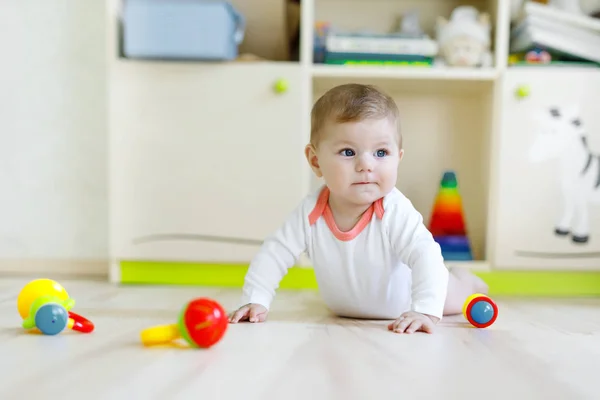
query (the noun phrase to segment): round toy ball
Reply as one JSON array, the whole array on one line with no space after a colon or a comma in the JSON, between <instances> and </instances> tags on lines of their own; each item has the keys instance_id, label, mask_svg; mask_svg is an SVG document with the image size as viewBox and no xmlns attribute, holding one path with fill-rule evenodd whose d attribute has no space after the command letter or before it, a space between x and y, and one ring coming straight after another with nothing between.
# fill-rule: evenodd
<instances>
[{"instance_id":1,"label":"round toy ball","mask_svg":"<svg viewBox=\"0 0 600 400\"><path fill-rule=\"evenodd\" d=\"M23 321L22 326L26 329L39 329L42 333L52 335L62 332L69 322L69 311L73 305L73 301L69 299L64 300L52 295L43 295L36 298L31 305L29 315Z\"/></svg>"},{"instance_id":2,"label":"round toy ball","mask_svg":"<svg viewBox=\"0 0 600 400\"><path fill-rule=\"evenodd\" d=\"M35 322L36 326L43 334L50 335L56 335L62 332L67 326L69 318L67 310L61 305L54 303L48 303L41 306L37 311L35 315Z\"/></svg>"},{"instance_id":3,"label":"round toy ball","mask_svg":"<svg viewBox=\"0 0 600 400\"><path fill-rule=\"evenodd\" d=\"M463 314L468 321L474 326L478 328L485 328L493 324L497 318L498 314L498 310L497 306L493 300L487 296L482 294L474 294L467 299L463 307Z\"/></svg>"},{"instance_id":4,"label":"round toy ball","mask_svg":"<svg viewBox=\"0 0 600 400\"><path fill-rule=\"evenodd\" d=\"M493 307L486 301L478 301L474 303L471 309L471 317L477 324L484 325L489 323L493 319L495 315Z\"/></svg>"},{"instance_id":5,"label":"round toy ball","mask_svg":"<svg viewBox=\"0 0 600 400\"><path fill-rule=\"evenodd\" d=\"M54 280L48 279L38 279L30 282L23 287L18 296L17 301L17 307L22 319L25 319L29 316L32 303L38 298L42 296L54 296L62 300L68 300L69 296L64 287Z\"/></svg>"},{"instance_id":6,"label":"round toy ball","mask_svg":"<svg viewBox=\"0 0 600 400\"><path fill-rule=\"evenodd\" d=\"M226 312L220 304L213 300L208 298L197 298L188 303L186 307L181 311L178 322L180 334L193 347L209 348L218 342L224 335L228 326L228 320Z\"/></svg>"}]
</instances>

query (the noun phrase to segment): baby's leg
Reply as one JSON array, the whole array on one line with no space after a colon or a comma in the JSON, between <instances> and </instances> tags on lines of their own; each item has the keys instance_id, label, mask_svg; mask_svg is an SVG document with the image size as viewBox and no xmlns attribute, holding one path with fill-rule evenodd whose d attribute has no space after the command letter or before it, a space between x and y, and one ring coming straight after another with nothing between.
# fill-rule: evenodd
<instances>
[{"instance_id":1,"label":"baby's leg","mask_svg":"<svg viewBox=\"0 0 600 400\"><path fill-rule=\"evenodd\" d=\"M462 313L462 308L467 298L474 293L488 294L488 287L485 282L468 270L464 268L452 268L450 272L447 295L443 313L445 315L459 314Z\"/></svg>"}]
</instances>

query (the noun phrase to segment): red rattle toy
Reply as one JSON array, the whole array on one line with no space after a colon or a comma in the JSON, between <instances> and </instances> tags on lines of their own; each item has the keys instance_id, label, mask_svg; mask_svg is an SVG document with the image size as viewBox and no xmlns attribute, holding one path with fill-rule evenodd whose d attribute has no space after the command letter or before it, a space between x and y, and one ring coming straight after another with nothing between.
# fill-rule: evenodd
<instances>
[{"instance_id":1,"label":"red rattle toy","mask_svg":"<svg viewBox=\"0 0 600 400\"><path fill-rule=\"evenodd\" d=\"M221 305L212 299L204 298L196 298L188 303L181 311L179 315L178 322L175 324L155 326L146 329L141 332L141 341L145 346L149 346L169 343L182 337L190 346L197 348L208 348L219 342L224 335L228 325L228 320L226 312Z\"/></svg>"}]
</instances>

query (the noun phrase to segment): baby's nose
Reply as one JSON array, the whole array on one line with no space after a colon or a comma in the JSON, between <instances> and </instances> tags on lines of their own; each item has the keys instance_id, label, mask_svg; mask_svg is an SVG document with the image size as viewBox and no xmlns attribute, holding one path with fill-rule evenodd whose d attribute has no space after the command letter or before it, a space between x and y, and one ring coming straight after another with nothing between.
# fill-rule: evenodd
<instances>
[{"instance_id":1,"label":"baby's nose","mask_svg":"<svg viewBox=\"0 0 600 400\"><path fill-rule=\"evenodd\" d=\"M366 171L371 171L373 167L373 161L370 157L366 156L363 156L358 158L357 166L357 170L361 171L368 170Z\"/></svg>"}]
</instances>

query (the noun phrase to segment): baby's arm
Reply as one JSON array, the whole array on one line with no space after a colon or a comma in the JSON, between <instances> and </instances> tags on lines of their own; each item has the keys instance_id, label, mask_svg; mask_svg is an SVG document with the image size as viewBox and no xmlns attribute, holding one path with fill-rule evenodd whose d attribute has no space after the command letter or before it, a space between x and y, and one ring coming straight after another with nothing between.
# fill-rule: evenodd
<instances>
[{"instance_id":1,"label":"baby's arm","mask_svg":"<svg viewBox=\"0 0 600 400\"><path fill-rule=\"evenodd\" d=\"M434 240L432 235L423 223L423 219L421 215L407 198L403 197L395 204L391 205L389 210L388 231L394 249L400 257L402 261L412 269L412 300L411 311L429 316L432 321L437 322L442 318L448 284L449 272L444 263L440 247Z\"/></svg>"},{"instance_id":2,"label":"baby's arm","mask_svg":"<svg viewBox=\"0 0 600 400\"><path fill-rule=\"evenodd\" d=\"M248 317L253 311L254 305L263 306L257 308L261 313L263 321L269 309L277 288L290 267L292 267L306 247L306 233L307 216L303 202L299 207L290 214L282 226L266 239L251 262L245 278L242 293L242 305L238 311L243 309L246 314L235 318L231 318L232 322L237 319Z\"/></svg>"}]
</instances>

